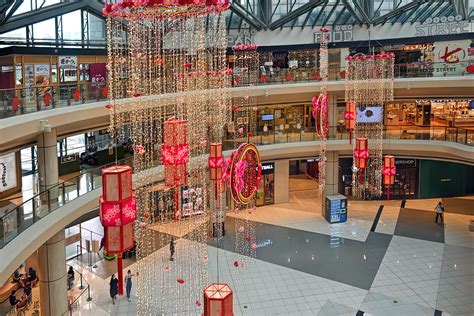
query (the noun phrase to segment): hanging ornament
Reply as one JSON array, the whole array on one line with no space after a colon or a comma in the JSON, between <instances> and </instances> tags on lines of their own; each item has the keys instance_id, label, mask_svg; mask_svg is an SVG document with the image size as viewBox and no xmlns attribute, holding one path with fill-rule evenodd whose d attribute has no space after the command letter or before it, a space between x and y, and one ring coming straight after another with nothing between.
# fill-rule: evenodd
<instances>
[{"instance_id":1,"label":"hanging ornament","mask_svg":"<svg viewBox=\"0 0 474 316\"><path fill-rule=\"evenodd\" d=\"M44 101L45 106L49 106L51 101L51 95L50 93L46 93L43 98L43 103Z\"/></svg>"},{"instance_id":2,"label":"hanging ornament","mask_svg":"<svg viewBox=\"0 0 474 316\"><path fill-rule=\"evenodd\" d=\"M14 96L12 99L12 107L13 111L17 112L19 108L19 100L18 96Z\"/></svg>"},{"instance_id":3,"label":"hanging ornament","mask_svg":"<svg viewBox=\"0 0 474 316\"><path fill-rule=\"evenodd\" d=\"M73 100L75 101L79 101L80 99L80 90L78 89L74 89L73 92Z\"/></svg>"},{"instance_id":4,"label":"hanging ornament","mask_svg":"<svg viewBox=\"0 0 474 316\"><path fill-rule=\"evenodd\" d=\"M384 156L383 165L383 180L384 184L387 188L387 199L390 200L390 186L394 184L394 180L396 173L395 161L395 157L394 156L386 155L388 156Z\"/></svg>"},{"instance_id":5,"label":"hanging ornament","mask_svg":"<svg viewBox=\"0 0 474 316\"><path fill-rule=\"evenodd\" d=\"M356 117L355 102L351 101L350 101L346 103L346 109L344 115L344 116L346 123L346 128L350 133L350 144L352 144L352 134L355 127L356 119Z\"/></svg>"}]
</instances>

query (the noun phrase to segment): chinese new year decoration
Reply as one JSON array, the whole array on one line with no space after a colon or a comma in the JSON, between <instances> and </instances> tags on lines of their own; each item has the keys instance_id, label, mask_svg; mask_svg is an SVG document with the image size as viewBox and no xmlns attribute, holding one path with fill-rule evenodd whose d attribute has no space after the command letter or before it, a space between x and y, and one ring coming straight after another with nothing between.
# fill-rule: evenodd
<instances>
[{"instance_id":1,"label":"chinese new year decoration","mask_svg":"<svg viewBox=\"0 0 474 316\"><path fill-rule=\"evenodd\" d=\"M383 166L383 180L384 184L387 188L387 199L390 200L390 189L392 184L393 186L396 173L395 161L395 157L390 155L386 155L385 157L384 155Z\"/></svg>"},{"instance_id":2,"label":"chinese new year decoration","mask_svg":"<svg viewBox=\"0 0 474 316\"><path fill-rule=\"evenodd\" d=\"M233 154L232 163L230 173L231 177L230 182L232 196L237 203L248 204L255 197L261 177L261 167L259 154L258 150L254 144L242 144Z\"/></svg>"},{"instance_id":3,"label":"chinese new year decoration","mask_svg":"<svg viewBox=\"0 0 474 316\"><path fill-rule=\"evenodd\" d=\"M368 139L366 138L357 138L356 141L356 147L354 150L354 157L355 165L358 170L359 174L359 181L362 185L363 181L363 174L368 165L369 154L368 145Z\"/></svg>"},{"instance_id":4,"label":"chinese new year decoration","mask_svg":"<svg viewBox=\"0 0 474 316\"><path fill-rule=\"evenodd\" d=\"M204 291L204 316L234 316L233 307L233 293L231 289L227 284L214 283L207 287Z\"/></svg>"},{"instance_id":5,"label":"chinese new year decoration","mask_svg":"<svg viewBox=\"0 0 474 316\"><path fill-rule=\"evenodd\" d=\"M119 289L119 294L123 295L123 273L122 254L126 251L134 248L134 222L137 216L136 211L136 199L132 189L132 170L130 166L124 165L120 165L103 169L102 174L103 191L100 200L100 218L101 222L104 227L105 252L109 254L117 254Z\"/></svg>"},{"instance_id":6,"label":"chinese new year decoration","mask_svg":"<svg viewBox=\"0 0 474 316\"><path fill-rule=\"evenodd\" d=\"M346 109L344 115L345 120L346 124L346 130L350 132L350 144L352 144L352 135L355 127L356 121L355 122L356 116L355 102L351 101L350 101L346 103Z\"/></svg>"}]
</instances>

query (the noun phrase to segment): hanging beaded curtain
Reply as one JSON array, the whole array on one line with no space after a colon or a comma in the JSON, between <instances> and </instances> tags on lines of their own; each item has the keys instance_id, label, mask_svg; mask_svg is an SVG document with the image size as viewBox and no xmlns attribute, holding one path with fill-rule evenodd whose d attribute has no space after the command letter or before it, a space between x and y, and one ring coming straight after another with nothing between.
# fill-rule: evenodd
<instances>
[{"instance_id":1,"label":"hanging beaded curtain","mask_svg":"<svg viewBox=\"0 0 474 316\"><path fill-rule=\"evenodd\" d=\"M367 168L359 170L355 164L355 158L352 170L353 172L353 195L360 198L368 198L382 195L382 159L383 115L384 104L389 101L393 101L394 91L393 85L394 75L394 53L388 54L366 55L347 56L348 66L348 70L346 80L346 102L354 102L356 106L356 111L355 138L367 138L368 142L369 162Z\"/></svg>"},{"instance_id":2,"label":"hanging beaded curtain","mask_svg":"<svg viewBox=\"0 0 474 316\"><path fill-rule=\"evenodd\" d=\"M209 202L209 180L208 160L210 143L222 142L224 126L228 109L228 79L226 73L226 33L224 12L228 7L228 1L215 0L177 1L128 0L105 5L104 12L107 18L109 89L111 123L110 132L117 142L127 141L132 142L138 217L136 227L138 270L141 276L137 277L137 311L138 315L179 314L200 314L202 292L207 283L207 245L210 213ZM182 237L186 235L186 239L177 239L175 260L170 262L169 251L170 236Z\"/></svg>"}]
</instances>

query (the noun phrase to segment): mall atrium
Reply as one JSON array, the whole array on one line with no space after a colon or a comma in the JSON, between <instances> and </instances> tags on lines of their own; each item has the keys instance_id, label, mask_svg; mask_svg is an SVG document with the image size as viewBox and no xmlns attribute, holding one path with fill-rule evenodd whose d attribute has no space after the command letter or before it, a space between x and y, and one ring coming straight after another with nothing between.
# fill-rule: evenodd
<instances>
[{"instance_id":1,"label":"mall atrium","mask_svg":"<svg viewBox=\"0 0 474 316\"><path fill-rule=\"evenodd\" d=\"M209 316L258 315L348 315L415 316L474 315L474 0L0 0L0 315L89 315L199 315Z\"/></svg>"}]
</instances>

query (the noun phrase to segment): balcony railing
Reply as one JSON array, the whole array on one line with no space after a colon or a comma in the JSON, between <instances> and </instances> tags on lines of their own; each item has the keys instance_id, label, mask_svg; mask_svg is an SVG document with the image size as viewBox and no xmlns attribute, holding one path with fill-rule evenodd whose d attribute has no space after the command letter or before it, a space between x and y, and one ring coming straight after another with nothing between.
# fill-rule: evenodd
<instances>
[{"instance_id":1,"label":"balcony railing","mask_svg":"<svg viewBox=\"0 0 474 316\"><path fill-rule=\"evenodd\" d=\"M102 183L101 170L105 167L115 164L113 163L81 174L38 194L0 217L0 249L6 245L36 222L75 199L101 187ZM474 146L474 130L444 127L390 126L383 131L383 139L406 139L433 140L455 142L465 145ZM319 139L313 127L308 129L262 132L248 138L227 139L224 144L225 149L235 148L235 143L252 142L258 145L262 145L297 142L314 141ZM348 139L349 135L338 127L331 127L329 133L329 140ZM119 163L131 165L131 158L119 161Z\"/></svg>"},{"instance_id":2,"label":"balcony railing","mask_svg":"<svg viewBox=\"0 0 474 316\"><path fill-rule=\"evenodd\" d=\"M0 90L0 118L9 117L57 108L77 105L99 101L107 100L107 87L106 83L81 82L46 86ZM317 82L321 80L318 69L300 68L291 70L275 68L271 70L267 67L265 71L258 71L258 73L232 74L231 86L236 87L248 85L249 79L257 76L257 85L280 84L287 84L303 82ZM436 77L463 76L474 76L467 71L468 63L449 64L443 63L426 64L422 63L395 64L395 78ZM328 76L330 81L345 81L345 68L329 68Z\"/></svg>"}]
</instances>

